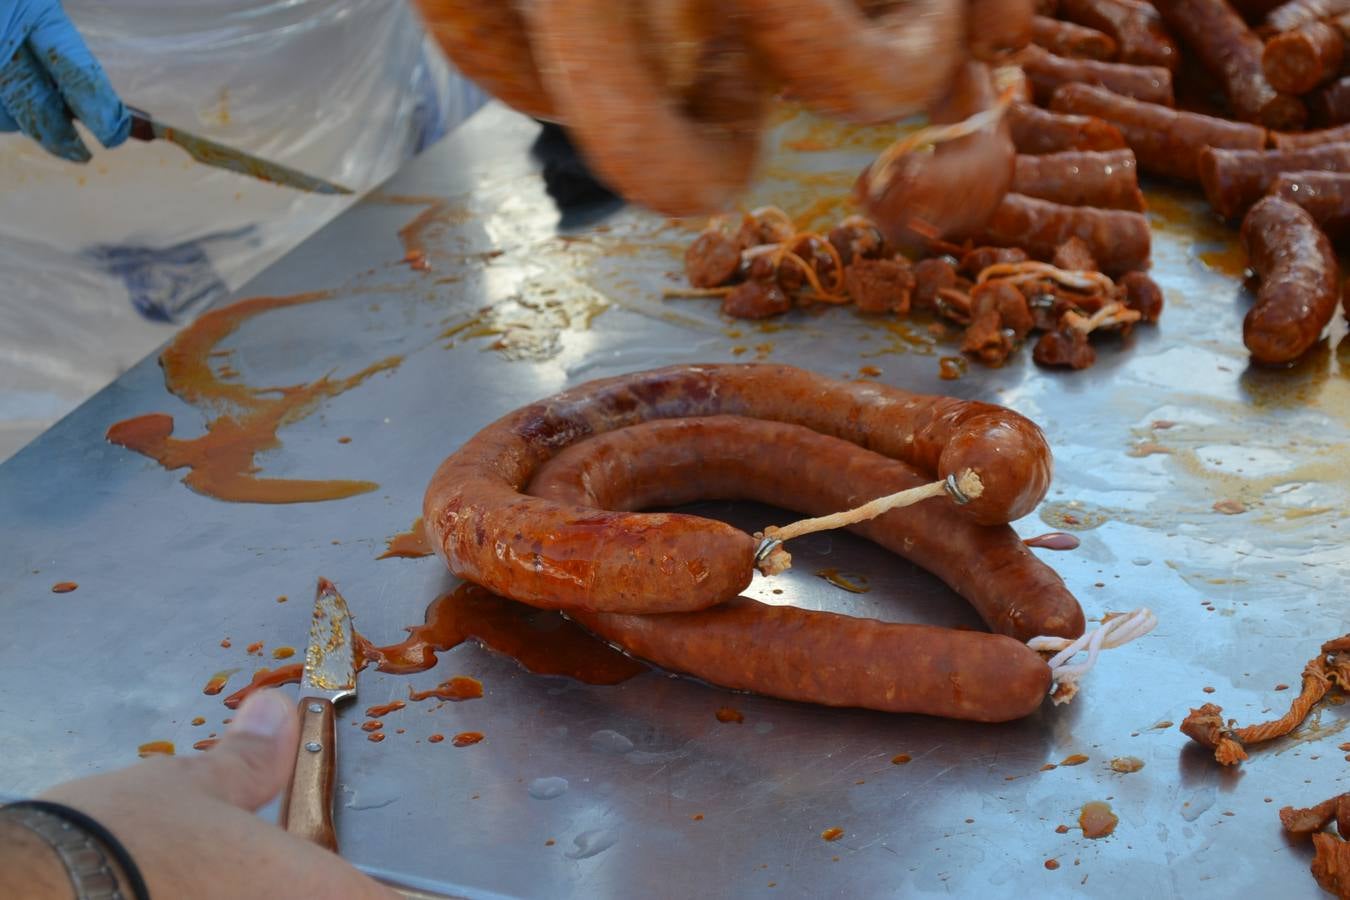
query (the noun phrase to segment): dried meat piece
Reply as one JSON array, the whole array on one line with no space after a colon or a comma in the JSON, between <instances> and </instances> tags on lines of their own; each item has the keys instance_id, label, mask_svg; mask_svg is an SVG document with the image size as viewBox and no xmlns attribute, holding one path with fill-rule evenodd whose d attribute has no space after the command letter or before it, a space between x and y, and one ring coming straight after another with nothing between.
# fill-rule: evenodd
<instances>
[{"instance_id":1,"label":"dried meat piece","mask_svg":"<svg viewBox=\"0 0 1350 900\"><path fill-rule=\"evenodd\" d=\"M722 312L732 317L746 319L764 319L784 313L792 306L788 296L778 285L771 281L748 281L734 288L723 300Z\"/></svg>"},{"instance_id":2,"label":"dried meat piece","mask_svg":"<svg viewBox=\"0 0 1350 900\"><path fill-rule=\"evenodd\" d=\"M1048 367L1069 368L1078 370L1090 367L1095 361L1095 352L1088 341L1087 335L1081 330L1074 328L1060 328L1043 333L1033 349L1033 359L1037 364Z\"/></svg>"},{"instance_id":3,"label":"dried meat piece","mask_svg":"<svg viewBox=\"0 0 1350 900\"><path fill-rule=\"evenodd\" d=\"M1350 843L1339 837L1324 833L1313 835L1314 857L1311 867L1311 871L1318 885L1324 890L1343 900L1350 900Z\"/></svg>"},{"instance_id":4,"label":"dried meat piece","mask_svg":"<svg viewBox=\"0 0 1350 900\"><path fill-rule=\"evenodd\" d=\"M882 256L885 249L884 238L874 224L858 217L853 217L832 229L828 234L827 239L837 250L844 265L849 267L856 259L876 259Z\"/></svg>"},{"instance_id":5,"label":"dried meat piece","mask_svg":"<svg viewBox=\"0 0 1350 900\"><path fill-rule=\"evenodd\" d=\"M915 281L914 272L908 264L899 260L877 260L859 259L845 269L845 283L847 292L860 311L871 313L893 312L903 315L909 312Z\"/></svg>"},{"instance_id":6,"label":"dried meat piece","mask_svg":"<svg viewBox=\"0 0 1350 900\"><path fill-rule=\"evenodd\" d=\"M990 281L975 287L970 294L972 314L977 318L987 309L993 309L998 313L1003 327L1011 331L1015 340L1020 342L1035 326L1035 320L1025 297L1017 287L1005 281Z\"/></svg>"},{"instance_id":7,"label":"dried meat piece","mask_svg":"<svg viewBox=\"0 0 1350 900\"><path fill-rule=\"evenodd\" d=\"M1140 272L1130 272L1123 276L1118 283L1124 293L1123 302L1129 308L1140 312L1143 322L1156 323L1160 317L1164 304L1163 293L1157 284L1147 274Z\"/></svg>"},{"instance_id":8,"label":"dried meat piece","mask_svg":"<svg viewBox=\"0 0 1350 900\"><path fill-rule=\"evenodd\" d=\"M936 309L939 291L956 287L958 277L955 264L948 257L933 257L919 262L914 266L915 288L912 300L912 304L915 309L926 310Z\"/></svg>"},{"instance_id":9,"label":"dried meat piece","mask_svg":"<svg viewBox=\"0 0 1350 900\"><path fill-rule=\"evenodd\" d=\"M1003 328L1002 321L996 309L987 308L981 313L976 315L964 333L961 350L976 357L986 364L997 366L1003 364L1014 347L1011 334Z\"/></svg>"},{"instance_id":10,"label":"dried meat piece","mask_svg":"<svg viewBox=\"0 0 1350 900\"><path fill-rule=\"evenodd\" d=\"M1016 247L979 246L967 251L961 258L959 268L961 273L972 278L976 277L985 269L996 264L1012 264L1026 261L1029 257L1023 249Z\"/></svg>"}]
</instances>

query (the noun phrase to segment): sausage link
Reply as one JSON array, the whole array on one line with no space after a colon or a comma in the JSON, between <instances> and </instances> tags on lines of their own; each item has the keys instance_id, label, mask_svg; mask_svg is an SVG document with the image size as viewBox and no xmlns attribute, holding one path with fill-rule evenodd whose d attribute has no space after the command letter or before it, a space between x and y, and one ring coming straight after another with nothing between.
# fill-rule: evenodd
<instances>
[{"instance_id":1,"label":"sausage link","mask_svg":"<svg viewBox=\"0 0 1350 900\"><path fill-rule=\"evenodd\" d=\"M1157 12L1152 6L1139 0L1063 0L1060 11L1062 17L1078 24L1096 29L1110 35L1118 44L1120 61L1147 66L1161 66L1175 72L1180 62L1180 54L1175 42L1165 29Z\"/></svg>"},{"instance_id":2,"label":"sausage link","mask_svg":"<svg viewBox=\"0 0 1350 900\"><path fill-rule=\"evenodd\" d=\"M1289 0L1271 11L1266 17L1266 24L1276 32L1290 31L1312 22L1331 18L1350 11L1350 0Z\"/></svg>"},{"instance_id":3,"label":"sausage link","mask_svg":"<svg viewBox=\"0 0 1350 900\"><path fill-rule=\"evenodd\" d=\"M1267 131L1261 127L1135 101L1089 85L1067 85L1057 90L1051 104L1054 111L1099 116L1121 129L1142 170L1153 174L1195 181L1199 176L1199 158L1201 151L1210 146L1259 149L1266 145Z\"/></svg>"},{"instance_id":4,"label":"sausage link","mask_svg":"<svg viewBox=\"0 0 1350 900\"><path fill-rule=\"evenodd\" d=\"M1105 273L1112 276L1148 267L1150 252L1150 233L1146 217L1141 213L1080 206L1070 206L1010 193L1003 200L983 235L982 241L998 245L1022 247L1035 259L1050 260L1059 246L1071 237L1077 237L1084 242Z\"/></svg>"},{"instance_id":5,"label":"sausage link","mask_svg":"<svg viewBox=\"0 0 1350 900\"><path fill-rule=\"evenodd\" d=\"M1022 49L1032 41L1033 30L1034 0L968 0L967 46L972 57L977 60L987 62L997 62L1011 52Z\"/></svg>"},{"instance_id":6,"label":"sausage link","mask_svg":"<svg viewBox=\"0 0 1350 900\"><path fill-rule=\"evenodd\" d=\"M913 624L894 624L759 602L741 596L713 609L682 614L626 615L607 613L569 613L582 625L641 659L730 689L751 691L772 697L838 707L857 707L893 713L916 713L982 722L1008 721L1029 715L1041 705L1050 689L1050 670L1041 658L1024 645L1007 636Z\"/></svg>"},{"instance_id":7,"label":"sausage link","mask_svg":"<svg viewBox=\"0 0 1350 900\"><path fill-rule=\"evenodd\" d=\"M1098 117L1055 113L1025 103L1013 103L1005 115L1016 151L1020 154L1041 154L1080 150L1085 151L1106 151L1126 147L1126 142L1119 129Z\"/></svg>"},{"instance_id":8,"label":"sausage link","mask_svg":"<svg viewBox=\"0 0 1350 900\"><path fill-rule=\"evenodd\" d=\"M1133 152L1127 148L1108 152L1091 152L1075 151L1038 155L1020 155L1016 157L1012 189L1016 193L1072 206L1084 206L1142 212L1146 206L1138 182L1136 161Z\"/></svg>"},{"instance_id":9,"label":"sausage link","mask_svg":"<svg viewBox=\"0 0 1350 900\"><path fill-rule=\"evenodd\" d=\"M1105 88L1115 93L1142 101L1169 106L1174 105L1171 72L1165 68L1059 57L1038 46L1030 46L1022 52L1021 63L1034 88L1037 100L1045 104L1059 86L1072 83L1091 84Z\"/></svg>"},{"instance_id":10,"label":"sausage link","mask_svg":"<svg viewBox=\"0 0 1350 900\"><path fill-rule=\"evenodd\" d=\"M1283 172L1310 171L1350 171L1350 143L1336 143L1286 149L1264 150L1237 150L1210 148L1202 152L1200 160L1200 178L1207 199L1216 212L1227 218L1235 218L1264 195L1276 177Z\"/></svg>"},{"instance_id":11,"label":"sausage link","mask_svg":"<svg viewBox=\"0 0 1350 900\"><path fill-rule=\"evenodd\" d=\"M1034 17L1032 25L1032 39L1034 43L1052 53L1064 57L1107 61L1115 58L1118 48L1114 38L1093 28L1039 15Z\"/></svg>"},{"instance_id":12,"label":"sausage link","mask_svg":"<svg viewBox=\"0 0 1350 900\"><path fill-rule=\"evenodd\" d=\"M1338 75L1342 63L1344 39L1339 31L1322 21L1313 21L1274 36L1265 45L1262 55L1262 68L1267 79L1275 90L1290 94L1304 94Z\"/></svg>"},{"instance_id":13,"label":"sausage link","mask_svg":"<svg viewBox=\"0 0 1350 900\"><path fill-rule=\"evenodd\" d=\"M813 517L855 507L873 498L924 484L929 478L910 466L843 440L797 425L733 416L713 416L652 421L602 434L569 446L542 466L528 488L530 494L546 499L613 511L630 511L710 500L742 500L776 505ZM1075 637L1084 629L1081 609L1058 575L1027 548L1010 526L984 526L973 523L949 502L928 501L857 524L849 529L936 575L970 603L992 630L1024 642L1041 633Z\"/></svg>"},{"instance_id":14,"label":"sausage link","mask_svg":"<svg viewBox=\"0 0 1350 900\"><path fill-rule=\"evenodd\" d=\"M556 104L586 157L603 180L632 200L669 215L695 215L722 210L749 179L758 147L758 136L765 105L765 90L739 34L739 24L728 15L710 20L698 81L687 98L673 93L650 62L635 4L612 5L604 0L538 0L529 7L530 32Z\"/></svg>"},{"instance_id":15,"label":"sausage link","mask_svg":"<svg viewBox=\"0 0 1350 900\"><path fill-rule=\"evenodd\" d=\"M746 35L758 56L793 95L824 115L856 122L893 121L922 110L945 89L962 60L966 29L966 4L949 0L918 0L870 19L852 0L740 0L735 6L748 17Z\"/></svg>"},{"instance_id":16,"label":"sausage link","mask_svg":"<svg viewBox=\"0 0 1350 900\"><path fill-rule=\"evenodd\" d=\"M964 514L983 524L1004 523L1030 512L1045 495L1051 475L1051 454L1040 429L1019 414L997 406L943 397L919 395L888 386L839 381L783 365L710 365L671 367L591 382L511 413L480 431L440 465L424 494L424 519L434 547L455 574L516 600L543 607L635 612L683 611L711 606L739 593L749 582L755 545L749 535L717 522L684 515L611 513L552 503L520 494L541 464L560 449L583 438L652 419L731 414L799 424L844 439L908 463L938 478L972 469L983 481L984 493L962 508Z\"/></svg>"},{"instance_id":17,"label":"sausage link","mask_svg":"<svg viewBox=\"0 0 1350 900\"><path fill-rule=\"evenodd\" d=\"M1279 129L1296 130L1306 122L1307 110L1298 98L1278 93L1267 81L1261 66L1263 44L1225 0L1153 0L1167 26L1192 49L1206 68L1221 81L1237 119Z\"/></svg>"},{"instance_id":18,"label":"sausage link","mask_svg":"<svg viewBox=\"0 0 1350 900\"><path fill-rule=\"evenodd\" d=\"M874 162L859 175L854 192L862 209L893 245L909 248L925 247L931 240L960 240L980 232L1011 185L1015 152L1007 125L1001 121L976 133L940 144L930 153L908 153L882 173ZM948 94L934 106L930 118L937 123L957 122L993 106L995 100L989 67L973 61L962 67ZM877 177L885 177L884 183L876 183Z\"/></svg>"},{"instance_id":19,"label":"sausage link","mask_svg":"<svg viewBox=\"0 0 1350 900\"><path fill-rule=\"evenodd\" d=\"M1244 319L1243 336L1254 362L1265 364L1284 364L1294 361L1316 343L1334 313L1340 293L1339 266L1330 242L1307 211L1277 197L1266 197L1254 205L1243 220L1241 238L1252 267L1260 281L1256 303Z\"/></svg>"},{"instance_id":20,"label":"sausage link","mask_svg":"<svg viewBox=\"0 0 1350 900\"><path fill-rule=\"evenodd\" d=\"M1270 132L1270 141L1273 147L1280 149L1289 149L1311 147L1325 144L1344 143L1350 143L1350 123L1325 129L1302 132Z\"/></svg>"},{"instance_id":21,"label":"sausage link","mask_svg":"<svg viewBox=\"0 0 1350 900\"><path fill-rule=\"evenodd\" d=\"M480 0L414 0L428 32L462 73L496 98L518 110L536 118L553 119L556 115L554 105L540 78L523 20L512 3L485 3Z\"/></svg>"},{"instance_id":22,"label":"sausage link","mask_svg":"<svg viewBox=\"0 0 1350 900\"><path fill-rule=\"evenodd\" d=\"M1341 172L1312 171L1306 172L1282 173L1273 181L1268 191L1268 196L1275 196L1299 206L1308 212L1316 223L1333 241L1342 240L1350 236L1350 173Z\"/></svg>"},{"instance_id":23,"label":"sausage link","mask_svg":"<svg viewBox=\"0 0 1350 900\"><path fill-rule=\"evenodd\" d=\"M1308 95L1307 100L1309 108L1316 122L1325 126L1333 126L1350 123L1350 76L1343 76L1332 81Z\"/></svg>"}]
</instances>

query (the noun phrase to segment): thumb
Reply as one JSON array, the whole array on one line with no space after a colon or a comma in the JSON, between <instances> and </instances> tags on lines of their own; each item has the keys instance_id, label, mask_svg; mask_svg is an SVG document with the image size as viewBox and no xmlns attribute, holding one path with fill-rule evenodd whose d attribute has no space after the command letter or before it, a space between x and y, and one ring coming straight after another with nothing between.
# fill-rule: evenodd
<instances>
[{"instance_id":1,"label":"thumb","mask_svg":"<svg viewBox=\"0 0 1350 900\"><path fill-rule=\"evenodd\" d=\"M287 782L294 768L299 729L295 706L281 691L265 689L247 698L238 710L220 743L194 762L199 764L195 776L200 788L206 793L243 809L256 810L277 795Z\"/></svg>"}]
</instances>

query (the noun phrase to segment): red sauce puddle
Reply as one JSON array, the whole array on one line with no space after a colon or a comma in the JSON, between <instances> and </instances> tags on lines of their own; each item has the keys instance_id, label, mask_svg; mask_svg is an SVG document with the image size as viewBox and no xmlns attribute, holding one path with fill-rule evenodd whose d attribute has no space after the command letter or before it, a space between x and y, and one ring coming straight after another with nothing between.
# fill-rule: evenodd
<instances>
[{"instance_id":1,"label":"red sauce puddle","mask_svg":"<svg viewBox=\"0 0 1350 900\"><path fill-rule=\"evenodd\" d=\"M300 385L257 387L223 380L210 364L217 344L236 331L246 320L268 311L326 300L332 295L326 291L283 296L251 298L205 314L175 337L159 358L168 391L208 414L205 433L196 438L172 438L175 424L172 415L151 413L112 424L106 435L108 441L149 457L170 470L188 468L184 483L197 493L232 502L279 503L312 502L341 499L374 490L378 485L368 481L258 478L257 454L281 447L278 430L309 415L322 401L352 389L377 372L393 369L402 358L388 357L344 378L323 377Z\"/></svg>"},{"instance_id":2,"label":"red sauce puddle","mask_svg":"<svg viewBox=\"0 0 1350 900\"><path fill-rule=\"evenodd\" d=\"M1059 551L1070 551L1080 547L1081 540L1075 535L1062 532L1053 532L1025 539L1024 544L1028 547Z\"/></svg>"},{"instance_id":3,"label":"red sauce puddle","mask_svg":"<svg viewBox=\"0 0 1350 900\"><path fill-rule=\"evenodd\" d=\"M399 558L420 558L429 556L433 554L433 550L425 534L422 517L418 517L412 524L408 531L395 534L386 541L387 550L376 559Z\"/></svg>"},{"instance_id":4,"label":"red sauce puddle","mask_svg":"<svg viewBox=\"0 0 1350 900\"><path fill-rule=\"evenodd\" d=\"M409 690L409 700L414 701L420 701L433 698L454 702L458 702L473 699L480 699L483 695L483 685L479 680L465 676L455 676L426 691L415 691L410 685Z\"/></svg>"},{"instance_id":5,"label":"red sauce puddle","mask_svg":"<svg viewBox=\"0 0 1350 900\"><path fill-rule=\"evenodd\" d=\"M398 710L405 708L406 704L403 700L395 700L385 704L368 707L366 711L367 716L373 718L378 718Z\"/></svg>"},{"instance_id":6,"label":"red sauce puddle","mask_svg":"<svg viewBox=\"0 0 1350 900\"><path fill-rule=\"evenodd\" d=\"M515 659L524 669L537 674L565 676L592 685L615 685L646 670L646 666L609 646L557 612L541 610L501 598L476 585L464 584L438 598L429 606L424 624L408 628L408 638L396 644L379 647L357 632L354 636L358 670L370 665L388 674L413 674L431 669L437 663L437 655L473 638L487 648ZM249 685L225 698L225 705L232 709L257 690L300 682L304 667L299 663L256 671Z\"/></svg>"}]
</instances>

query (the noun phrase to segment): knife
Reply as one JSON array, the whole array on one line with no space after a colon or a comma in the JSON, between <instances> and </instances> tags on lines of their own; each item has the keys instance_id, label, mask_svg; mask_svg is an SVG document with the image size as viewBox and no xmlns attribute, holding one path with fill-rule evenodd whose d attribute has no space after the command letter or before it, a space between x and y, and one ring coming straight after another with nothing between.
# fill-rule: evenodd
<instances>
[{"instance_id":1,"label":"knife","mask_svg":"<svg viewBox=\"0 0 1350 900\"><path fill-rule=\"evenodd\" d=\"M356 671L350 615L345 601L330 581L319 578L301 684L299 705L301 724L295 769L281 809L280 822L283 828L332 851L338 851L333 818L335 768L335 703L356 696Z\"/></svg>"},{"instance_id":2,"label":"knife","mask_svg":"<svg viewBox=\"0 0 1350 900\"><path fill-rule=\"evenodd\" d=\"M183 149L198 162L250 176L261 180L310 192L326 194L352 194L350 189L282 165L253 156L238 150L159 122L143 111L128 107L132 122L130 136L141 141L160 139L174 143Z\"/></svg>"}]
</instances>

